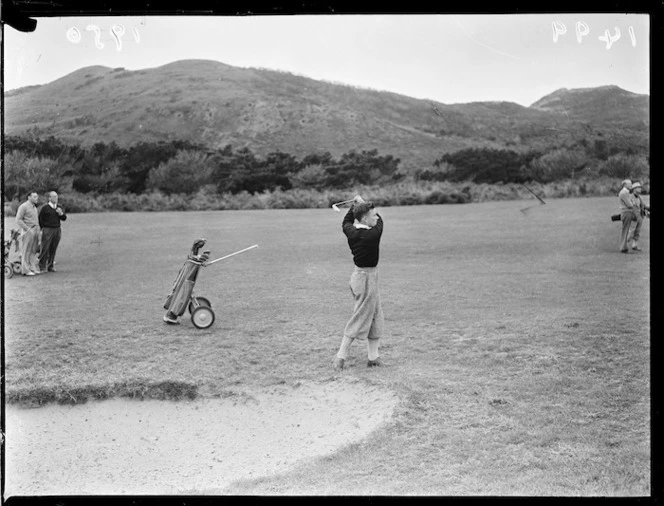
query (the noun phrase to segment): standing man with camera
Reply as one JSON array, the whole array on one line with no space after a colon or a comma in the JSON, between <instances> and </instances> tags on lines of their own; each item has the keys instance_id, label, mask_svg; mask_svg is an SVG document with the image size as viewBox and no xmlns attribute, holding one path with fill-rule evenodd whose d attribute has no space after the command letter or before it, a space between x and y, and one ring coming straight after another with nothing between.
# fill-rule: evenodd
<instances>
[{"instance_id":1,"label":"standing man with camera","mask_svg":"<svg viewBox=\"0 0 664 506\"><path fill-rule=\"evenodd\" d=\"M633 219L636 220L636 216L634 202L631 195L632 185L631 180L627 179L622 182L622 188L618 195L619 199L621 222L622 220L622 227L620 245L620 251L623 253L629 253L628 241L631 224Z\"/></svg>"},{"instance_id":2,"label":"standing man with camera","mask_svg":"<svg viewBox=\"0 0 664 506\"><path fill-rule=\"evenodd\" d=\"M334 369L339 370L344 368L350 346L355 338L367 339L368 360L367 367L373 367L382 365L379 358L378 345L383 333L384 319L379 293L377 267L379 256L379 246L383 228L382 218L377 213L372 203L366 202L358 195L343 220L342 227L352 253L355 267L350 279L350 289L355 301L354 311L344 330L342 341L334 363Z\"/></svg>"},{"instance_id":3,"label":"standing man with camera","mask_svg":"<svg viewBox=\"0 0 664 506\"><path fill-rule=\"evenodd\" d=\"M63 209L58 204L58 195L55 191L51 191L48 198L48 202L42 206L39 212L39 224L42 230L42 242L41 251L39 257L39 266L41 272L55 272L54 263L55 256L61 237L61 221L65 221L67 217Z\"/></svg>"}]
</instances>

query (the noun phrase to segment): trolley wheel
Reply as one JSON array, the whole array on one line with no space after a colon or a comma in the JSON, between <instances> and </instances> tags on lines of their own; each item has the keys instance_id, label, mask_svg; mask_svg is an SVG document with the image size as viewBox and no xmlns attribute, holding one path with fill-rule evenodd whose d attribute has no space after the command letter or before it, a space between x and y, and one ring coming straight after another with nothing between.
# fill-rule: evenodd
<instances>
[{"instance_id":1,"label":"trolley wheel","mask_svg":"<svg viewBox=\"0 0 664 506\"><path fill-rule=\"evenodd\" d=\"M12 263L12 266L14 273L18 274L21 273L21 262L16 261Z\"/></svg>"},{"instance_id":2,"label":"trolley wheel","mask_svg":"<svg viewBox=\"0 0 664 506\"><path fill-rule=\"evenodd\" d=\"M215 315L213 311L210 307L204 306L200 306L194 309L191 315L191 319L195 327L202 329L209 328L213 324L215 319Z\"/></svg>"},{"instance_id":3,"label":"trolley wheel","mask_svg":"<svg viewBox=\"0 0 664 506\"><path fill-rule=\"evenodd\" d=\"M207 298L198 296L194 298L198 306L194 305L193 301L189 303L188 307L189 313L193 315L194 310L199 306L203 306L210 307L211 309L211 304L209 300Z\"/></svg>"},{"instance_id":4,"label":"trolley wheel","mask_svg":"<svg viewBox=\"0 0 664 506\"><path fill-rule=\"evenodd\" d=\"M12 266L8 265L4 265L4 274L5 278L12 278L14 274L14 270L13 270Z\"/></svg>"}]
</instances>

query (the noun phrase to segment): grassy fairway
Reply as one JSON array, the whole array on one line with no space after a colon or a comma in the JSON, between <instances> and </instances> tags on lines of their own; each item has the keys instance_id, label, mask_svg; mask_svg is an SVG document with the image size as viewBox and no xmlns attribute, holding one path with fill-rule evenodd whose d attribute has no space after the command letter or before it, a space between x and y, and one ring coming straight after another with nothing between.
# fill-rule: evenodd
<instances>
[{"instance_id":1,"label":"grassy fairway","mask_svg":"<svg viewBox=\"0 0 664 506\"><path fill-rule=\"evenodd\" d=\"M381 250L380 275L387 334L380 351L386 367L367 370L365 342L354 344L345 374L394 390L402 398L393 421L361 444L348 446L332 456L276 477L240 483L231 490L202 492L247 494L650 495L650 308L649 221L644 223L641 253L618 253L619 225L609 220L617 205L615 198L553 200L521 213L530 201L441 206L383 208L385 227ZM334 379L331 363L353 303L347 285L353 262L340 226L342 216L330 210L276 210L173 213L121 213L70 215L64 227L55 273L29 278L19 276L6 281L6 393L8 401L73 400L89 395L173 395L228 396L240 388ZM218 319L209 330L197 330L186 315L181 326L164 325L162 305L195 237L207 237L212 259L257 243L259 248L201 270L195 292L210 299Z\"/></svg>"}]
</instances>

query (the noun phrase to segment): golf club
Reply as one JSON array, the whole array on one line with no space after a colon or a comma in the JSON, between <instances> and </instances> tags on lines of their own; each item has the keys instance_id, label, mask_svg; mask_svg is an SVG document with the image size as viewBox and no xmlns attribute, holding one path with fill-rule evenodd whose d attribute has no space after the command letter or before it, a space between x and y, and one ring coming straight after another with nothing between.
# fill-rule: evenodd
<instances>
[{"instance_id":1,"label":"golf club","mask_svg":"<svg viewBox=\"0 0 664 506\"><path fill-rule=\"evenodd\" d=\"M522 187L523 186L539 200L541 204L546 204L546 202L536 193L527 186L526 185L522 183Z\"/></svg>"},{"instance_id":2,"label":"golf club","mask_svg":"<svg viewBox=\"0 0 664 506\"><path fill-rule=\"evenodd\" d=\"M354 201L354 199L349 200L336 203L331 206L336 212L340 212L340 209L337 207L340 205L350 203Z\"/></svg>"},{"instance_id":3,"label":"golf club","mask_svg":"<svg viewBox=\"0 0 664 506\"><path fill-rule=\"evenodd\" d=\"M524 187L538 199L541 205L546 203L541 197L527 186L526 185L522 183L523 188ZM527 214L527 213L531 208L536 206L529 206L520 210L523 214Z\"/></svg>"},{"instance_id":4,"label":"golf club","mask_svg":"<svg viewBox=\"0 0 664 506\"><path fill-rule=\"evenodd\" d=\"M208 266L217 262L228 258L236 255L250 250L258 247L258 245L257 244L233 253L227 255L209 262L205 262L204 266Z\"/></svg>"}]
</instances>

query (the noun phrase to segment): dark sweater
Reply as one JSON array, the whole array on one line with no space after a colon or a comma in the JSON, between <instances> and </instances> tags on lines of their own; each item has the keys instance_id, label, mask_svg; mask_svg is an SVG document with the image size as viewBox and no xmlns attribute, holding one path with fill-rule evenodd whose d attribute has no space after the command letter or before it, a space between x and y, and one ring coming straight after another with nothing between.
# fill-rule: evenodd
<instances>
[{"instance_id":1,"label":"dark sweater","mask_svg":"<svg viewBox=\"0 0 664 506\"><path fill-rule=\"evenodd\" d=\"M354 216L351 208L343 219L342 228L344 233L347 237L349 246L353 255L353 259L356 266L361 267L373 267L377 266L379 258L379 245L383 229L383 223L382 219L378 214L378 220L376 225L370 229L358 228L354 227Z\"/></svg>"},{"instance_id":2,"label":"dark sweater","mask_svg":"<svg viewBox=\"0 0 664 506\"><path fill-rule=\"evenodd\" d=\"M54 209L48 204L43 205L39 211L38 217L40 228L60 228L60 222L66 220L66 214L59 216L56 210Z\"/></svg>"}]
</instances>

